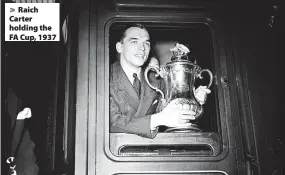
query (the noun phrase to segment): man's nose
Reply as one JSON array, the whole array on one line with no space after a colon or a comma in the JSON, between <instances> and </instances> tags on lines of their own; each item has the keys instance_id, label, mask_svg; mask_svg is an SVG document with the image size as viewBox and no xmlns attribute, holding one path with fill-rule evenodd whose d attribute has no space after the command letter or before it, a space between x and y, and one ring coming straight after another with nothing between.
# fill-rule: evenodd
<instances>
[{"instance_id":1,"label":"man's nose","mask_svg":"<svg viewBox=\"0 0 285 175\"><path fill-rule=\"evenodd\" d=\"M140 43L139 45L139 49L144 51L145 50L145 46L144 43Z\"/></svg>"}]
</instances>

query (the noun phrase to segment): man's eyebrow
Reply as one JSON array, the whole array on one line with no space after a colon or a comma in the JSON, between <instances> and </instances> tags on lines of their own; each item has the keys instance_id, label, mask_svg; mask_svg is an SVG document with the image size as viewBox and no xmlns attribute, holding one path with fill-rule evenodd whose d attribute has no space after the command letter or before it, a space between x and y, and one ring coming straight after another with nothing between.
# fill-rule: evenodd
<instances>
[{"instance_id":1,"label":"man's eyebrow","mask_svg":"<svg viewBox=\"0 0 285 175\"><path fill-rule=\"evenodd\" d=\"M129 38L128 37L127 41L135 40L139 40L139 38L133 37ZM150 42L149 38L148 40L145 41Z\"/></svg>"},{"instance_id":2,"label":"man's eyebrow","mask_svg":"<svg viewBox=\"0 0 285 175\"><path fill-rule=\"evenodd\" d=\"M138 38L134 37L130 37L132 38L128 38L128 41L134 40L138 40Z\"/></svg>"}]
</instances>

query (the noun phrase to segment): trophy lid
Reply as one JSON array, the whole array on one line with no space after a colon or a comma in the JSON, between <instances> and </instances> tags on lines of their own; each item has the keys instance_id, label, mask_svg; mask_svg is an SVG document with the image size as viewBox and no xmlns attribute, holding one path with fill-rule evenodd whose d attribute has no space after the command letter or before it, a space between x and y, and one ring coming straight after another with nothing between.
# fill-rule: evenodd
<instances>
[{"instance_id":1,"label":"trophy lid","mask_svg":"<svg viewBox=\"0 0 285 175\"><path fill-rule=\"evenodd\" d=\"M175 47L171 48L170 50L172 53L171 61L191 61L189 60L187 55L190 51L187 47L182 44L176 43Z\"/></svg>"}]
</instances>

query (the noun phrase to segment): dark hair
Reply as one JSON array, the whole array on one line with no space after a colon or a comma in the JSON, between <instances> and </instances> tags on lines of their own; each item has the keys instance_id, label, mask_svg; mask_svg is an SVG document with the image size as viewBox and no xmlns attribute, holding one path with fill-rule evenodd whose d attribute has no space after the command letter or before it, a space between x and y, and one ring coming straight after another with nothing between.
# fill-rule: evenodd
<instances>
[{"instance_id":1,"label":"dark hair","mask_svg":"<svg viewBox=\"0 0 285 175\"><path fill-rule=\"evenodd\" d=\"M125 27L122 34L120 38L120 42L122 43L124 38L126 37L126 32L129 28L134 27L135 27L146 30L147 32L147 29L143 24L139 23L134 23Z\"/></svg>"}]
</instances>

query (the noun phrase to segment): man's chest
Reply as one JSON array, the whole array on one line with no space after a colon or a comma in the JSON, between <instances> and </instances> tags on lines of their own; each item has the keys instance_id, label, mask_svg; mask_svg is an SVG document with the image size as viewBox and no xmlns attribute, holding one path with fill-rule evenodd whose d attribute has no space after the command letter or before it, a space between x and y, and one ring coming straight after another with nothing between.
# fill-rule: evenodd
<instances>
[{"instance_id":1,"label":"man's chest","mask_svg":"<svg viewBox=\"0 0 285 175\"><path fill-rule=\"evenodd\" d=\"M142 115L146 115L155 113L157 107L159 103L159 94L156 92L152 90L148 91L150 92L144 92L141 96L140 98L136 98L130 97L128 93L126 92L118 92L118 103L117 103L120 109L120 111L124 114L122 115L130 116L134 116L139 114Z\"/></svg>"}]
</instances>

